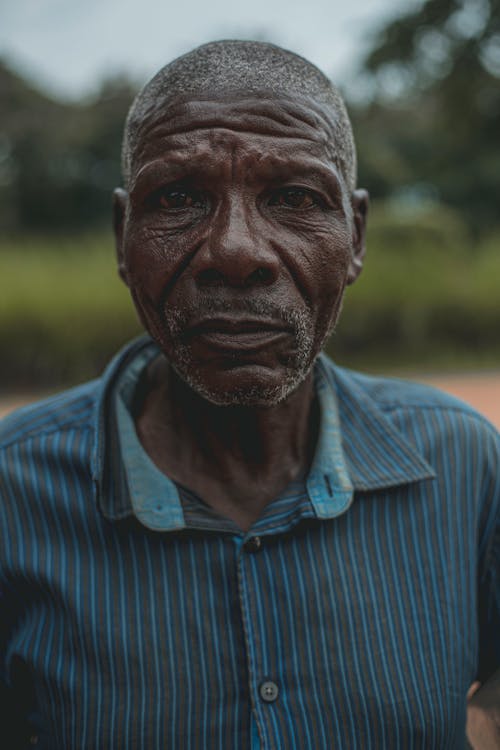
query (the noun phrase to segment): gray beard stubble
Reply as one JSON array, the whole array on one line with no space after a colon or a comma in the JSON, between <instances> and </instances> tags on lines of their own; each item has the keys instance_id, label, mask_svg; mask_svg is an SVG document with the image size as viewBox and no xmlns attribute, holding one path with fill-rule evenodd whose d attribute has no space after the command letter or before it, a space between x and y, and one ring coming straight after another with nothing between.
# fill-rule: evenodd
<instances>
[{"instance_id":1,"label":"gray beard stubble","mask_svg":"<svg viewBox=\"0 0 500 750\"><path fill-rule=\"evenodd\" d=\"M301 310L282 308L263 299L247 299L239 301L225 302L221 300L208 300L182 309L169 307L165 309L162 316L164 329L175 349L175 361L170 360L171 365L182 380L201 396L216 405L265 406L276 405L288 397L306 378L314 363L313 348L314 342L312 316L308 309ZM184 341L183 334L191 321L205 317L209 314L229 312L249 313L264 318L283 321L285 325L291 327L296 344L294 353L286 364L285 375L281 384L270 386L259 384L244 388L236 388L232 391L214 392L204 383L193 359L190 347Z\"/></svg>"}]
</instances>

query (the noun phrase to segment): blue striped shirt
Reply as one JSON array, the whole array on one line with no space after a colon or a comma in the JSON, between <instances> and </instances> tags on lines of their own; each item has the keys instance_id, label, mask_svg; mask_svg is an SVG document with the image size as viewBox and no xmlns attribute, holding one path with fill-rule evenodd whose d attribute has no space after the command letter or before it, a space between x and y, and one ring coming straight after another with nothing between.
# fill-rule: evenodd
<instances>
[{"instance_id":1,"label":"blue striped shirt","mask_svg":"<svg viewBox=\"0 0 500 750\"><path fill-rule=\"evenodd\" d=\"M495 430L469 407L428 387L348 372L320 356L314 372L321 413L320 435L310 473L276 498L246 534L185 488L177 486L156 469L139 444L130 411L142 370L159 351L147 337L129 345L111 364L102 378L5 418L0 429L0 715L0 734L19 733L8 747L23 748L23 741L56 750L166 748L201 750L425 748L461 748L465 742L465 691L476 677L483 679L500 667L500 506L499 438Z\"/></svg>"}]
</instances>

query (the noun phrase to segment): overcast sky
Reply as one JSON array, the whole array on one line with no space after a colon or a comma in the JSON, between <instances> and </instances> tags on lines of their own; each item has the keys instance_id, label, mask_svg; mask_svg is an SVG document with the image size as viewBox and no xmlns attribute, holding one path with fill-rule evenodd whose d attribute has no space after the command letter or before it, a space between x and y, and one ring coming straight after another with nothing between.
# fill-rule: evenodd
<instances>
[{"instance_id":1,"label":"overcast sky","mask_svg":"<svg viewBox=\"0 0 500 750\"><path fill-rule=\"evenodd\" d=\"M386 20L421 5L418 0L230 0L37 0L0 0L0 55L23 72L28 73L54 94L74 98L92 91L104 76L126 70L141 84L167 61L203 42L223 38L265 38L304 55L340 83L346 80L367 44L371 34Z\"/></svg>"}]
</instances>

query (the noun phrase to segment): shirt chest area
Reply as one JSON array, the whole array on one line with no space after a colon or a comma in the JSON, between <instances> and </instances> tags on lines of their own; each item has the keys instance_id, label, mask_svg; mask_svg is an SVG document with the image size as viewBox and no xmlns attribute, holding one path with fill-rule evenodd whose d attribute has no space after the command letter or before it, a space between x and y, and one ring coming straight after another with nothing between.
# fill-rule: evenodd
<instances>
[{"instance_id":1,"label":"shirt chest area","mask_svg":"<svg viewBox=\"0 0 500 750\"><path fill-rule=\"evenodd\" d=\"M29 606L16 602L22 614L11 629L7 659L12 671L21 660L31 674L51 734L59 735L57 747L81 746L65 733L76 726L95 733L95 747L105 747L110 736L124 748L135 741L204 741L204 747L252 747L252 721L262 747L331 747L331 737L342 747L396 747L411 737L412 747L457 747L449 739L464 723L464 696L474 670L475 641L473 593L458 579L453 560L465 551L466 541L451 530L434 546L432 517L403 511L392 515L382 497L377 504L358 502L343 517L322 522L305 520L284 533L265 533L244 538L226 532L157 534L136 526L97 526L70 542L70 554L42 548L24 578ZM57 719L66 715L65 727Z\"/></svg>"}]
</instances>

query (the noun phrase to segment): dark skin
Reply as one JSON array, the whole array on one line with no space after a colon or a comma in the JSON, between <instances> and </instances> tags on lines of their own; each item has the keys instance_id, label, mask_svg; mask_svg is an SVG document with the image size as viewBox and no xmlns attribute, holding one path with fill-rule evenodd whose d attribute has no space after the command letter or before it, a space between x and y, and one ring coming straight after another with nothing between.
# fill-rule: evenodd
<instances>
[{"instance_id":1,"label":"dark skin","mask_svg":"<svg viewBox=\"0 0 500 750\"><path fill-rule=\"evenodd\" d=\"M478 682L473 683L468 691L467 720L467 738L474 750L498 750L500 746L500 671L498 671L482 685Z\"/></svg>"},{"instance_id":2,"label":"dark skin","mask_svg":"<svg viewBox=\"0 0 500 750\"><path fill-rule=\"evenodd\" d=\"M189 102L152 118L134 161L129 194L116 192L116 228L120 273L130 289L142 321L167 356L150 371L150 390L137 416L137 431L147 452L162 471L199 494L206 502L247 531L268 503L295 478L309 470L318 427L310 367L337 317L346 285L356 279L362 266L367 195L364 190L348 195L342 175L327 151L330 113L319 110L319 127L312 125L306 110L287 100L216 101ZM299 366L297 338L283 310L303 317L311 327L309 345L302 353ZM172 309L189 312L181 335L176 338L165 329L164 319ZM182 345L188 350L189 369L197 372L197 388L183 382L178 352ZM293 381L294 370L297 381L287 397L275 404L268 392L279 390L283 381ZM283 136L285 118L291 123ZM273 308L256 313L263 304ZM231 393L232 402L220 404Z\"/></svg>"},{"instance_id":3,"label":"dark skin","mask_svg":"<svg viewBox=\"0 0 500 750\"><path fill-rule=\"evenodd\" d=\"M166 109L160 102L144 124L133 156L129 192L115 190L114 221L120 275L130 290L142 322L164 353L147 372L146 395L136 412L136 429L146 452L165 474L198 494L221 515L232 519L243 531L248 531L264 509L293 479L308 473L318 433L318 415L310 368L339 315L346 286L356 280L363 265L368 197L365 190L350 191L336 162L332 123L335 113L309 100L269 95L257 98L243 93L180 101ZM469 692L467 735L475 750L500 749L499 677L495 676L478 689L476 682ZM307 327L307 342L299 333Z\"/></svg>"},{"instance_id":4,"label":"dark skin","mask_svg":"<svg viewBox=\"0 0 500 750\"><path fill-rule=\"evenodd\" d=\"M269 410L234 407L219 407L198 396L190 388L188 394L183 394L188 387L177 377L172 377L165 362L157 361L150 371L150 381L154 386L138 414L137 430L144 447L158 467L171 478L194 491L221 515L232 519L242 530L247 531L261 514L266 505L274 498L294 479L307 470L312 458L313 439L317 431L317 416L314 402L310 393L311 386L310 379L282 404ZM293 422L295 429L287 433L283 432L283 424ZM160 421L156 418L158 411L167 417ZM164 446L169 446L168 456L164 450Z\"/></svg>"}]
</instances>

